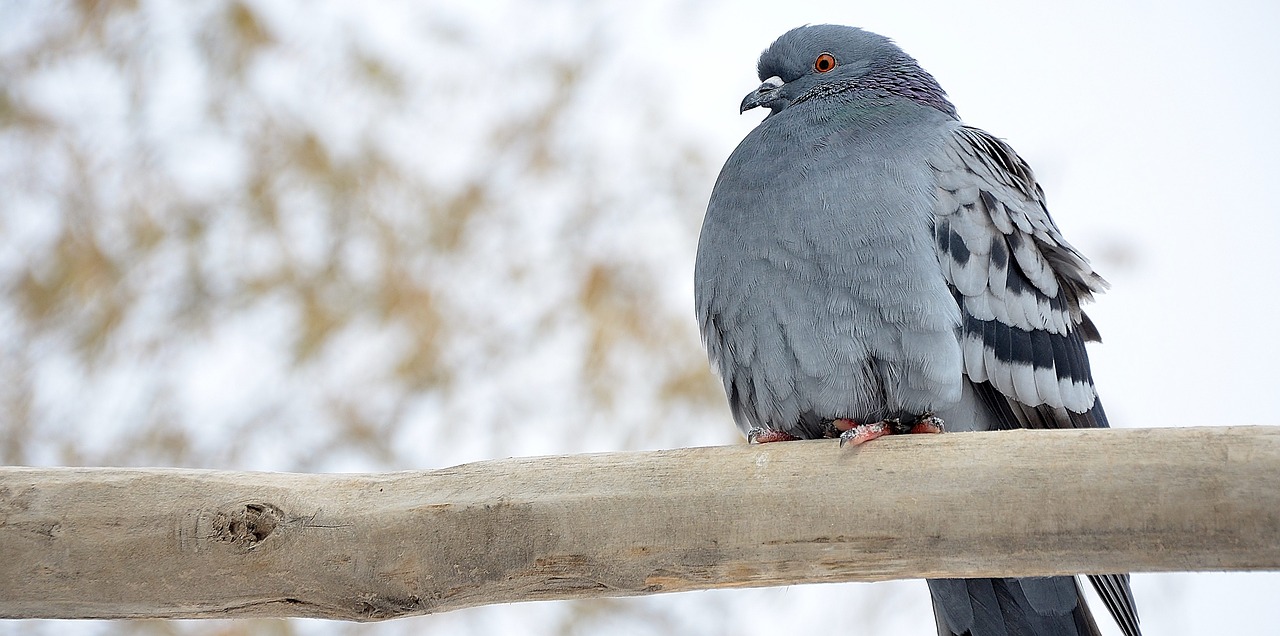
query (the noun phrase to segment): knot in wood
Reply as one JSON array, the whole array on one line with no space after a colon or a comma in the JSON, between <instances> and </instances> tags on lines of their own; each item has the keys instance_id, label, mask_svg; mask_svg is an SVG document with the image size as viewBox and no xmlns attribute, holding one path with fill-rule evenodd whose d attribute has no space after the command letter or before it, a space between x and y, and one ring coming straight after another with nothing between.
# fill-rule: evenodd
<instances>
[{"instance_id":1,"label":"knot in wood","mask_svg":"<svg viewBox=\"0 0 1280 636\"><path fill-rule=\"evenodd\" d=\"M266 503L255 502L235 505L232 509L217 512L213 518L211 539L232 544L247 550L255 547L271 535L284 519L283 511L279 507Z\"/></svg>"}]
</instances>

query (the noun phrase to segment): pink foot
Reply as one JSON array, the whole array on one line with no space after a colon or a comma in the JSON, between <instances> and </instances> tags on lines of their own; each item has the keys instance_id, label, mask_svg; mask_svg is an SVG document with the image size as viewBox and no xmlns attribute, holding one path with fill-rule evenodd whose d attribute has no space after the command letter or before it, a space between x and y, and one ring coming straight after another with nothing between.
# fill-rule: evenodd
<instances>
[{"instance_id":1,"label":"pink foot","mask_svg":"<svg viewBox=\"0 0 1280 636\"><path fill-rule=\"evenodd\" d=\"M850 444L857 446L867 442L893 433L893 427L894 421L888 420L867 424L855 424L850 420L836 420L835 425L837 429L843 431L840 436L840 447ZM847 422L853 425L848 428L841 428L843 422Z\"/></svg>"},{"instance_id":2,"label":"pink foot","mask_svg":"<svg viewBox=\"0 0 1280 636\"><path fill-rule=\"evenodd\" d=\"M782 431L760 428L749 430L747 437L749 443L760 444L766 443L797 440L798 438Z\"/></svg>"},{"instance_id":3,"label":"pink foot","mask_svg":"<svg viewBox=\"0 0 1280 636\"><path fill-rule=\"evenodd\" d=\"M832 424L835 429L842 432L840 436L840 447L850 444L857 446L886 435L903 433L914 434L935 434L944 432L944 421L930 413L924 413L914 424L907 426L902 424L898 418L892 418L869 424L857 424L854 420L844 419L833 420Z\"/></svg>"},{"instance_id":4,"label":"pink foot","mask_svg":"<svg viewBox=\"0 0 1280 636\"><path fill-rule=\"evenodd\" d=\"M911 427L908 433L913 434L938 434L944 432L944 424L943 420L931 414L925 414Z\"/></svg>"}]
</instances>

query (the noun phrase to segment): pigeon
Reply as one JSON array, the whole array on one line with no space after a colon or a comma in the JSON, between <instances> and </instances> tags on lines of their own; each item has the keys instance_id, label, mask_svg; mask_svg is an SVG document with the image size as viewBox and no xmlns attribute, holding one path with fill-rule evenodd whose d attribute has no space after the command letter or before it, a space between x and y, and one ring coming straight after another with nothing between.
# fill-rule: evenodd
<instances>
[{"instance_id":1,"label":"pigeon","mask_svg":"<svg viewBox=\"0 0 1280 636\"><path fill-rule=\"evenodd\" d=\"M758 59L759 87L744 97L739 112L762 107L770 112L729 156L713 188L701 231L695 268L695 312L712 367L721 378L736 425L755 443L834 437L857 445L887 434L999 429L1108 427L1093 381L1084 345L1101 337L1080 306L1108 285L1063 237L1046 209L1044 194L1029 166L1007 143L962 121L938 82L888 38L855 27L812 24L783 33ZM986 636L1099 634L1076 576L928 580L939 635ZM1140 636L1138 619L1127 573L1088 577L1125 636Z\"/></svg>"}]
</instances>

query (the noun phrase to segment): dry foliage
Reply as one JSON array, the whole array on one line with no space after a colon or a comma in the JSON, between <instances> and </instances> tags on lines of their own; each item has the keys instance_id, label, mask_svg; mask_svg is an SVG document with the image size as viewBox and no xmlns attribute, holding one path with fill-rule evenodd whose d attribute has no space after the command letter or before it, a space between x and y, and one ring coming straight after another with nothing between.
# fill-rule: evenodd
<instances>
[{"instance_id":1,"label":"dry foliage","mask_svg":"<svg viewBox=\"0 0 1280 636\"><path fill-rule=\"evenodd\" d=\"M379 39L353 16L309 16L321 25L301 30L246 3L205 3L203 7L162 10L129 2L85 3L24 17L30 32L0 58L0 132L4 258L0 263L0 309L5 317L3 461L10 464L159 465L317 470L354 464L366 468L412 467L451 461L450 453L402 446L408 439L447 442L460 435L485 440L478 456L518 452L529 437L557 436L550 448L568 452L580 436L597 446L678 444L682 433L642 431L638 424L690 412L722 414L683 299L669 290L682 289L710 174L707 161L637 93L610 93L644 78L613 78L605 27L552 47L549 34L499 44L503 29L427 10L408 11L399 48ZM591 10L569 4L558 11L593 25ZM617 435L634 423L632 439Z\"/></svg>"}]
</instances>

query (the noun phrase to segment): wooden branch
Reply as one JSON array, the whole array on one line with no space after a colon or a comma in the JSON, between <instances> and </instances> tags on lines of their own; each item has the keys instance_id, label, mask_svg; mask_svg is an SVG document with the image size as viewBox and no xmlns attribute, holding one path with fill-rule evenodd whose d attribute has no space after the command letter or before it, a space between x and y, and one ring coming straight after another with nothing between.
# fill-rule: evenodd
<instances>
[{"instance_id":1,"label":"wooden branch","mask_svg":"<svg viewBox=\"0 0 1280 636\"><path fill-rule=\"evenodd\" d=\"M842 450L829 441L498 460L433 471L362 475L282 474L160 469L0 468L0 616L56 618L302 616L366 621L512 601L634 595L697 589L939 576L1040 575L1085 572L1280 569L1280 427L1043 431L897 436Z\"/></svg>"}]
</instances>

